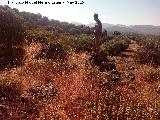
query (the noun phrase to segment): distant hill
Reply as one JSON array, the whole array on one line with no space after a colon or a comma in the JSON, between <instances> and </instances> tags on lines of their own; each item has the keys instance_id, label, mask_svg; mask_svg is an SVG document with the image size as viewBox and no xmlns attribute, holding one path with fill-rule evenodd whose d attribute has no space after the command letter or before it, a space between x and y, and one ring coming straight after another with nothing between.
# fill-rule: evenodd
<instances>
[{"instance_id":1,"label":"distant hill","mask_svg":"<svg viewBox=\"0 0 160 120\"><path fill-rule=\"evenodd\" d=\"M160 26L144 25L136 25L134 26L130 26L130 28L137 32L142 33L149 34L160 35Z\"/></svg>"},{"instance_id":2,"label":"distant hill","mask_svg":"<svg viewBox=\"0 0 160 120\"><path fill-rule=\"evenodd\" d=\"M146 25L135 25L127 26L119 24L117 25L110 24L106 23L102 23L103 27L103 29L106 29L108 31L113 31L128 32L134 32L138 33L147 34L160 35L160 26ZM87 26L92 27L94 27L95 23L89 23L91 24L87 24Z\"/></svg>"},{"instance_id":3,"label":"distant hill","mask_svg":"<svg viewBox=\"0 0 160 120\"><path fill-rule=\"evenodd\" d=\"M47 31L51 33L55 33L58 34L58 33L75 35L80 34L85 34L89 35L93 33L93 30L89 27L80 23L74 22L74 25L73 23L69 23L64 21L62 22L58 20L50 19L47 18L49 17L44 16L39 13L35 14L35 13L26 12L24 11L20 12L18 9L14 8L13 9L8 6L4 6L0 5L0 16L1 18L1 15L4 20L11 16L8 16L5 18L4 19L3 14L7 14L8 15L7 12L9 11L15 16L21 20L18 21L21 21L21 25L23 26L24 30L30 30L39 29Z\"/></svg>"}]
</instances>

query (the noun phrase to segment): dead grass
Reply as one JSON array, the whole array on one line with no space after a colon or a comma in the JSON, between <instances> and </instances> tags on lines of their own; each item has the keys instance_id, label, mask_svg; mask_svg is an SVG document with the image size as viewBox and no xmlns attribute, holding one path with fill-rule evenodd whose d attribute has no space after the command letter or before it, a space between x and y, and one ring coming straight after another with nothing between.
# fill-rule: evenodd
<instances>
[{"instance_id":1,"label":"dead grass","mask_svg":"<svg viewBox=\"0 0 160 120\"><path fill-rule=\"evenodd\" d=\"M160 81L160 69L158 68L157 68L150 66L145 66L141 68L142 79L145 81L146 81L152 84L156 82Z\"/></svg>"},{"instance_id":2,"label":"dead grass","mask_svg":"<svg viewBox=\"0 0 160 120\"><path fill-rule=\"evenodd\" d=\"M0 74L1 82L0 90L5 90L0 93L7 93L5 88L9 87L12 88L11 91L18 91L16 97L9 95L15 98L12 103L7 100L4 103L2 99L0 102L4 105L4 109L3 113L7 115L11 119L38 119L43 120L47 119L62 120L100 120L123 119L121 120L130 119L150 119L155 120L159 119L160 109L159 110L160 104L160 98L155 91L155 87L158 82L153 85L144 80L145 76L148 80L148 76L154 76L154 74L159 74L155 70L145 67L136 71L136 77L134 82L123 85L119 83L115 84L110 82L108 78L108 73L106 72L100 73L97 67L93 67L89 61L89 54L85 53L78 54L74 53L70 53L68 59L64 62L55 62L46 59L36 60L35 57L38 51L39 45L35 43L25 47L27 52L25 61L23 66L4 71ZM51 94L51 85L56 89L56 94ZM15 111L13 106L17 106ZM2 118L5 116L0 116Z\"/></svg>"}]
</instances>

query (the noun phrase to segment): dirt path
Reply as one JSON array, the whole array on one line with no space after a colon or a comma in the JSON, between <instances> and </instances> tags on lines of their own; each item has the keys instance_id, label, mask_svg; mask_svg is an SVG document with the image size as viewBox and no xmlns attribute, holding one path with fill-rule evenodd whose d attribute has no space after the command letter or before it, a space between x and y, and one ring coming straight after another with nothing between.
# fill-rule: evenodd
<instances>
[{"instance_id":1,"label":"dirt path","mask_svg":"<svg viewBox=\"0 0 160 120\"><path fill-rule=\"evenodd\" d=\"M118 56L114 56L113 58L115 61L115 62L117 69L121 74L121 79L119 84L115 88L115 90L120 91L121 95L125 97L124 98L130 101L134 100L138 100L137 99L146 103L147 104L152 104L155 99L157 94L153 85L145 81L141 78L142 76L141 71L143 67L143 65L136 62L135 58L136 54L136 51L142 48L135 42L137 41L131 41L131 43L126 51L122 53L122 54Z\"/></svg>"},{"instance_id":2,"label":"dirt path","mask_svg":"<svg viewBox=\"0 0 160 120\"><path fill-rule=\"evenodd\" d=\"M122 72L121 73L122 82L127 82L131 81L135 79L135 72L138 68L139 70L139 66L135 61L135 53L139 48L140 50L140 46L134 41L131 41L131 45L130 43L129 46L127 50L120 55L118 56L114 56L113 58L115 61L116 66L118 71Z\"/></svg>"}]
</instances>

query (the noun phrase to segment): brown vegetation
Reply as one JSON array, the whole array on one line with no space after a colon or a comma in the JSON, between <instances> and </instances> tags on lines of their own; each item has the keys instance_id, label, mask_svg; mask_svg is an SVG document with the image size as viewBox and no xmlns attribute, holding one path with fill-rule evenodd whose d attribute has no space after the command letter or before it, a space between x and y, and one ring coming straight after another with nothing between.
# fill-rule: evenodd
<instances>
[{"instance_id":1,"label":"brown vegetation","mask_svg":"<svg viewBox=\"0 0 160 120\"><path fill-rule=\"evenodd\" d=\"M53 20L49 21L47 17L42 17L41 15L22 12L6 7L0 6L0 15L3 14L9 10L12 10L6 15L14 14L10 16L19 24L19 23L15 17L16 14L22 17L23 24L27 30L24 39L18 39L21 41L26 41L16 45L12 44L13 39L4 37L8 41L9 45L5 45L4 40L0 41L0 61L1 65L0 78L0 119L7 120L20 120L18 119L27 120L92 120L112 120L116 119L125 120L129 119L146 120L160 120L160 96L159 98L160 90L159 45L157 45L159 37L155 36L130 36L124 34L120 34L113 36L105 36L102 41L101 51L101 55L92 55L92 42L91 40L93 36L89 34L89 30L84 26L75 27L74 25ZM5 28L6 32L13 27L11 23L10 26ZM142 63L149 63L150 65L143 65ZM77 31L72 28L76 27ZM5 16L3 19L9 18ZM68 31L66 27L70 28ZM80 33L85 33L83 34L77 35ZM30 25L27 28L26 25ZM10 33L6 33L7 36ZM153 42L153 37L155 41Z\"/></svg>"}]
</instances>

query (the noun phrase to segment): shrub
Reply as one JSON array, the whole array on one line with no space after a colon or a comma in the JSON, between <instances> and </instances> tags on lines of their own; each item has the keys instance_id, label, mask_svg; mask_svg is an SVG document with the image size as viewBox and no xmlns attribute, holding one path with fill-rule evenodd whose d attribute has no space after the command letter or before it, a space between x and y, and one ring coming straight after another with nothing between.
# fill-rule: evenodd
<instances>
[{"instance_id":1,"label":"shrub","mask_svg":"<svg viewBox=\"0 0 160 120\"><path fill-rule=\"evenodd\" d=\"M114 31L113 35L118 36L116 35L120 35L122 34L118 31Z\"/></svg>"},{"instance_id":2,"label":"shrub","mask_svg":"<svg viewBox=\"0 0 160 120\"><path fill-rule=\"evenodd\" d=\"M6 6L0 6L0 19L1 17L0 22L0 39L1 43L5 44L7 46L12 46L14 43L14 45L21 44L23 41L23 35L24 31L23 27L21 23L21 19L20 16L17 15L10 7Z\"/></svg>"},{"instance_id":3,"label":"shrub","mask_svg":"<svg viewBox=\"0 0 160 120\"><path fill-rule=\"evenodd\" d=\"M139 49L136 53L136 57L137 61L141 62L139 63L147 64L151 64L155 66L159 66L160 64L160 41L158 40L155 39L157 38L151 39L152 38L147 38L143 40L140 41L142 42L138 43L142 46L142 49Z\"/></svg>"},{"instance_id":4,"label":"shrub","mask_svg":"<svg viewBox=\"0 0 160 120\"><path fill-rule=\"evenodd\" d=\"M10 7L6 6L0 6L0 40L0 44L3 46L0 46L0 70L2 70L8 66L20 65L23 58L24 52L24 50L19 46L23 45L24 41L23 36L24 38L24 28L22 24L22 18L13 10Z\"/></svg>"},{"instance_id":5,"label":"shrub","mask_svg":"<svg viewBox=\"0 0 160 120\"><path fill-rule=\"evenodd\" d=\"M85 51L91 52L92 50L92 40L93 36L88 36L90 35L81 34L83 35L63 35L62 39L61 37L60 43L67 49L72 50L76 52Z\"/></svg>"},{"instance_id":6,"label":"shrub","mask_svg":"<svg viewBox=\"0 0 160 120\"><path fill-rule=\"evenodd\" d=\"M25 39L26 39L28 43L34 42L47 43L51 42L58 41L58 40L60 36L60 35L55 33L51 33L45 30L41 29L34 29L32 30L27 30L25 33Z\"/></svg>"},{"instance_id":7,"label":"shrub","mask_svg":"<svg viewBox=\"0 0 160 120\"><path fill-rule=\"evenodd\" d=\"M21 47L14 47L10 48L6 47L0 47L0 70L2 70L6 68L7 67L11 67L18 66L22 65L22 61L25 54L25 52L23 48Z\"/></svg>"},{"instance_id":8,"label":"shrub","mask_svg":"<svg viewBox=\"0 0 160 120\"><path fill-rule=\"evenodd\" d=\"M160 50L156 50L156 51L149 49L148 49L142 48L144 49L139 49L136 53L136 57L137 61L143 64L150 64L156 66L160 65Z\"/></svg>"},{"instance_id":9,"label":"shrub","mask_svg":"<svg viewBox=\"0 0 160 120\"><path fill-rule=\"evenodd\" d=\"M47 46L41 49L41 51L37 54L36 58L38 59L41 58L45 59L45 58L54 60L58 61L62 61L66 59L67 55L67 53L64 49L63 46L59 43L54 43L50 44Z\"/></svg>"},{"instance_id":10,"label":"shrub","mask_svg":"<svg viewBox=\"0 0 160 120\"><path fill-rule=\"evenodd\" d=\"M108 60L107 55L102 52L98 55L94 54L93 54L89 60L90 60L92 64L100 68L98 69L102 72L107 70L108 71L115 69L114 70L116 69L115 63L114 65L114 62Z\"/></svg>"},{"instance_id":11,"label":"shrub","mask_svg":"<svg viewBox=\"0 0 160 120\"><path fill-rule=\"evenodd\" d=\"M160 69L159 68L149 67L151 66L146 66L142 68L141 73L142 71L142 76L143 80L148 82L152 84L155 82L159 81L160 79Z\"/></svg>"},{"instance_id":12,"label":"shrub","mask_svg":"<svg viewBox=\"0 0 160 120\"><path fill-rule=\"evenodd\" d=\"M114 39L104 43L103 45L102 43L102 51L110 55L115 55L119 54L124 51L128 48L129 44L130 41L128 39L116 38Z\"/></svg>"},{"instance_id":13,"label":"shrub","mask_svg":"<svg viewBox=\"0 0 160 120\"><path fill-rule=\"evenodd\" d=\"M156 49L160 48L160 43L159 45L160 41L158 40L156 39L158 38L154 38L150 37L152 38L149 37L147 38L143 38L145 39L141 40L139 44L144 48L154 50L158 50Z\"/></svg>"},{"instance_id":14,"label":"shrub","mask_svg":"<svg viewBox=\"0 0 160 120\"><path fill-rule=\"evenodd\" d=\"M2 77L0 80L0 101L5 100L9 101L13 101L22 94L22 83L20 81L16 80L12 79L14 78L7 78L9 77L3 79Z\"/></svg>"}]
</instances>

